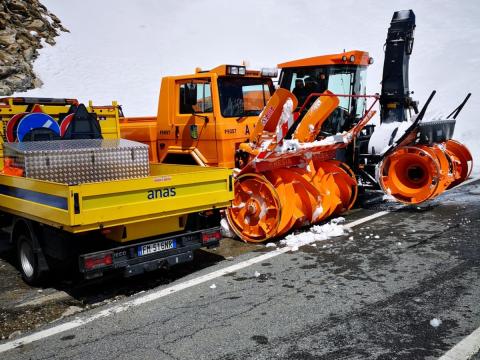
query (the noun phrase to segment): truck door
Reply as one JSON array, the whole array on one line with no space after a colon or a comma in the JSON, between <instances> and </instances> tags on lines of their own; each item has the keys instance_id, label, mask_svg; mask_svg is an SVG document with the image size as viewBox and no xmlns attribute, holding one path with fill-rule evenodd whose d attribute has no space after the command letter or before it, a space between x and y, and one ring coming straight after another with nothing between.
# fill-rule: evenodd
<instances>
[{"instance_id":1,"label":"truck door","mask_svg":"<svg viewBox=\"0 0 480 360\"><path fill-rule=\"evenodd\" d=\"M217 163L217 154L215 136L215 121L213 113L212 90L210 78L177 80L175 88L177 102L176 106L174 122L175 140L175 146L169 148L169 154L167 155L166 162L174 163L193 164L206 164L211 165Z\"/></svg>"}]
</instances>

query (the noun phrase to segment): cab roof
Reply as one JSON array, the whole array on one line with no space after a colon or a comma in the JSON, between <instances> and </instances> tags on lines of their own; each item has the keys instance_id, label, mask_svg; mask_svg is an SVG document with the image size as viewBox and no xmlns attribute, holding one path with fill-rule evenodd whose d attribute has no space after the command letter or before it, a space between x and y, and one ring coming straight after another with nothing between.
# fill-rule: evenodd
<instances>
[{"instance_id":1,"label":"cab roof","mask_svg":"<svg viewBox=\"0 0 480 360\"><path fill-rule=\"evenodd\" d=\"M341 64L350 65L362 65L367 66L373 62L369 56L368 52L357 50L350 51L336 54L325 55L301 59L296 60L282 63L278 64L278 68L292 68L313 66L326 65L337 65Z\"/></svg>"}]
</instances>

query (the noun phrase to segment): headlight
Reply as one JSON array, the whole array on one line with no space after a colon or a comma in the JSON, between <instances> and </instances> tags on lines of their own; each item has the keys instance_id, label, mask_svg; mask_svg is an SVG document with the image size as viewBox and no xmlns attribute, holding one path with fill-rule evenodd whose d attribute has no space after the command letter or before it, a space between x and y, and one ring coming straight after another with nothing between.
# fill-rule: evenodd
<instances>
[{"instance_id":1,"label":"headlight","mask_svg":"<svg viewBox=\"0 0 480 360\"><path fill-rule=\"evenodd\" d=\"M246 68L245 66L233 65L227 65L227 72L226 70L227 75L245 75L246 73Z\"/></svg>"},{"instance_id":2,"label":"headlight","mask_svg":"<svg viewBox=\"0 0 480 360\"><path fill-rule=\"evenodd\" d=\"M278 69L276 68L262 68L261 71L261 76L268 77L277 77L278 75Z\"/></svg>"},{"instance_id":3,"label":"headlight","mask_svg":"<svg viewBox=\"0 0 480 360\"><path fill-rule=\"evenodd\" d=\"M349 62L354 62L355 60L355 56L353 55L351 55L349 59L351 61Z\"/></svg>"}]
</instances>

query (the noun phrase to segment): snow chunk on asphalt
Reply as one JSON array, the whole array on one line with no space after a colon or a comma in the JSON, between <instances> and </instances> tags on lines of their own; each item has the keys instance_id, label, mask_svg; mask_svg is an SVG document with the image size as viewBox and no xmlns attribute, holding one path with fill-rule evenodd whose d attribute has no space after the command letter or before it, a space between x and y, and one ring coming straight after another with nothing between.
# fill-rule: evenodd
<instances>
[{"instance_id":1,"label":"snow chunk on asphalt","mask_svg":"<svg viewBox=\"0 0 480 360\"><path fill-rule=\"evenodd\" d=\"M261 275L260 272L256 271L255 271L254 275L255 277L259 277Z\"/></svg>"},{"instance_id":2,"label":"snow chunk on asphalt","mask_svg":"<svg viewBox=\"0 0 480 360\"><path fill-rule=\"evenodd\" d=\"M211 290L212 289L215 289L217 287L215 286L217 285L214 284L210 285Z\"/></svg>"},{"instance_id":3,"label":"snow chunk on asphalt","mask_svg":"<svg viewBox=\"0 0 480 360\"><path fill-rule=\"evenodd\" d=\"M329 239L329 238L343 235L347 233L347 231L344 225L340 225L346 220L342 217L340 217L331 220L330 222L322 225L316 225L310 228L310 231L304 232L297 234L290 234L284 239L279 241L282 244L291 247L291 251L296 251L301 246L305 245L310 244L316 241L323 241Z\"/></svg>"},{"instance_id":4,"label":"snow chunk on asphalt","mask_svg":"<svg viewBox=\"0 0 480 360\"><path fill-rule=\"evenodd\" d=\"M383 196L383 200L389 202L396 202L397 200L390 194L384 194Z\"/></svg>"},{"instance_id":5,"label":"snow chunk on asphalt","mask_svg":"<svg viewBox=\"0 0 480 360\"><path fill-rule=\"evenodd\" d=\"M221 229L221 233L223 237L231 238L235 238L236 236L234 232L231 229L226 218L222 218L220 222Z\"/></svg>"},{"instance_id":6,"label":"snow chunk on asphalt","mask_svg":"<svg viewBox=\"0 0 480 360\"><path fill-rule=\"evenodd\" d=\"M275 243L271 242L268 243L264 246L268 248L271 247L275 247L276 249L277 245Z\"/></svg>"},{"instance_id":7,"label":"snow chunk on asphalt","mask_svg":"<svg viewBox=\"0 0 480 360\"><path fill-rule=\"evenodd\" d=\"M430 321L430 325L435 328L436 328L442 324L442 321L441 320L437 318L434 318Z\"/></svg>"}]
</instances>

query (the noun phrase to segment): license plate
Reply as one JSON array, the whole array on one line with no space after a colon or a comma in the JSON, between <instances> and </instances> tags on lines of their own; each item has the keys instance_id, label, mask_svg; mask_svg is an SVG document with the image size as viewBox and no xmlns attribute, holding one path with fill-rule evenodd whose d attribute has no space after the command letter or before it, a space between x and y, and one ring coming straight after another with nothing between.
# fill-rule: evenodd
<instances>
[{"instance_id":1,"label":"license plate","mask_svg":"<svg viewBox=\"0 0 480 360\"><path fill-rule=\"evenodd\" d=\"M176 248L176 241L174 240L165 240L167 241L163 241L149 244L140 246L138 248L138 256L141 256L158 252L170 249Z\"/></svg>"}]
</instances>

